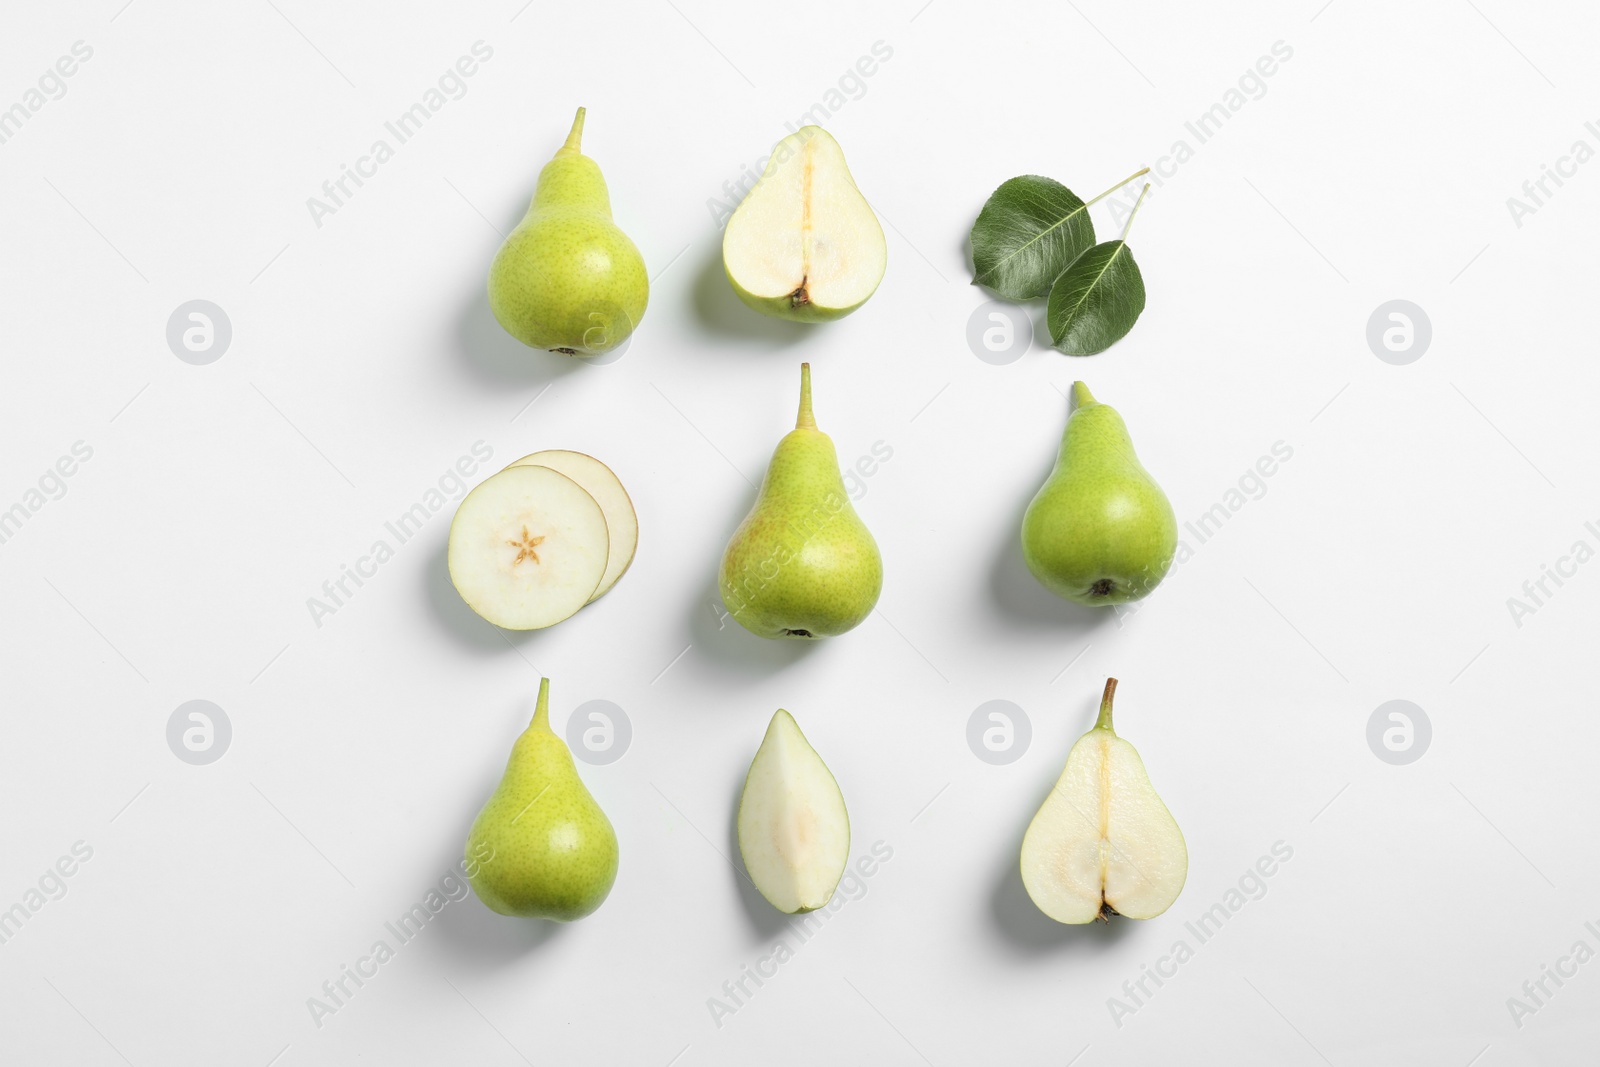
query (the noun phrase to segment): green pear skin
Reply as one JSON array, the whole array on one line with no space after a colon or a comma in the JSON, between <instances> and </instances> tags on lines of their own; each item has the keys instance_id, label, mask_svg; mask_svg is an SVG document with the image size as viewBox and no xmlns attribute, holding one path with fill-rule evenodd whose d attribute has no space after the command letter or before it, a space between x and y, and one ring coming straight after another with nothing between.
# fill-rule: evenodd
<instances>
[{"instance_id":1,"label":"green pear skin","mask_svg":"<svg viewBox=\"0 0 1600 1067\"><path fill-rule=\"evenodd\" d=\"M817 429L812 409L810 366L802 363L801 396L796 428L779 441L754 506L734 533L725 552L719 574L719 590L728 612L745 628L761 637L810 639L838 635L855 627L872 612L882 588L882 562L875 540L852 507L840 471L832 439Z\"/></svg>"},{"instance_id":2,"label":"green pear skin","mask_svg":"<svg viewBox=\"0 0 1600 1067\"><path fill-rule=\"evenodd\" d=\"M1022 526L1022 554L1029 569L1044 587L1069 600L1089 606L1128 603L1149 595L1168 573L1176 550L1178 525L1166 495L1137 459L1125 423L1116 410L1095 400L1083 382L1073 383L1072 408L1054 469L1027 509Z\"/></svg>"},{"instance_id":3,"label":"green pear skin","mask_svg":"<svg viewBox=\"0 0 1600 1067\"><path fill-rule=\"evenodd\" d=\"M517 739L500 783L475 820L468 837L465 851L469 880L477 896L494 911L506 915L570 921L590 915L605 901L618 872L618 844L612 825L579 778L569 747L550 728L548 708L549 680L542 679L532 724Z\"/></svg>"},{"instance_id":4,"label":"green pear skin","mask_svg":"<svg viewBox=\"0 0 1600 1067\"><path fill-rule=\"evenodd\" d=\"M542 170L527 213L501 246L491 266L488 283L489 305L497 321L511 335L528 346L583 357L597 356L616 348L629 337L644 315L650 283L643 259L633 242L614 224L607 186L597 163L579 151L586 111L580 107L566 142Z\"/></svg>"}]
</instances>

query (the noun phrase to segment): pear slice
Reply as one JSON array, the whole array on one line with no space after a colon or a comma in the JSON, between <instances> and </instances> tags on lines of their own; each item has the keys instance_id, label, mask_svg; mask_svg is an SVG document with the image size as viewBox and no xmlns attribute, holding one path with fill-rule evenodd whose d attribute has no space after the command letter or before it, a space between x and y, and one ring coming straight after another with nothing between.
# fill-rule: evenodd
<instances>
[{"instance_id":1,"label":"pear slice","mask_svg":"<svg viewBox=\"0 0 1600 1067\"><path fill-rule=\"evenodd\" d=\"M593 497L573 480L545 466L524 466L498 472L473 489L460 504L451 525L448 547L448 564L452 582L467 604L490 623L507 629L528 630L550 626L576 613L594 594L607 568L609 537L604 513Z\"/></svg>"},{"instance_id":2,"label":"pear slice","mask_svg":"<svg viewBox=\"0 0 1600 1067\"><path fill-rule=\"evenodd\" d=\"M1021 877L1028 894L1043 913L1061 923L1081 924L1118 914L1142 920L1162 914L1176 900L1187 878L1187 844L1172 816L1154 790L1136 749L1112 731L1112 702L1117 679L1107 679L1097 724L1074 744L1062 774L1026 831L1021 852Z\"/></svg>"},{"instance_id":3,"label":"pear slice","mask_svg":"<svg viewBox=\"0 0 1600 1067\"><path fill-rule=\"evenodd\" d=\"M847 864L850 839L848 814L836 780L786 710L777 710L749 769L739 805L737 827L741 856L751 880L766 899L781 912L792 914L816 910L830 901Z\"/></svg>"},{"instance_id":4,"label":"pear slice","mask_svg":"<svg viewBox=\"0 0 1600 1067\"><path fill-rule=\"evenodd\" d=\"M801 322L820 322L843 317L864 303L875 291L884 275L887 255L884 234L873 211L856 186L837 141L818 126L806 126L777 144L761 178L751 189L727 223L723 247L724 268L736 292L747 305L765 314Z\"/></svg>"},{"instance_id":5,"label":"pear slice","mask_svg":"<svg viewBox=\"0 0 1600 1067\"><path fill-rule=\"evenodd\" d=\"M576 482L596 500L604 514L610 538L606 569L598 587L590 598L590 603L605 594L631 565L638 542L638 519L630 498L615 474L606 464L586 454L567 450L546 450L523 457L508 466L542 466L555 470Z\"/></svg>"}]
</instances>

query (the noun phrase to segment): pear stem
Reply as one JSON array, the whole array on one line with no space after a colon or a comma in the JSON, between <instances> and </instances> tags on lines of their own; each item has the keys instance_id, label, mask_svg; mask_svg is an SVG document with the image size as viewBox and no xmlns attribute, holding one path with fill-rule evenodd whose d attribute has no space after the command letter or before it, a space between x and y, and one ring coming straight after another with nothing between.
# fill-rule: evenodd
<instances>
[{"instance_id":1,"label":"pear stem","mask_svg":"<svg viewBox=\"0 0 1600 1067\"><path fill-rule=\"evenodd\" d=\"M549 721L548 703L549 687L549 678L542 677L540 683L534 716L529 728L537 728L541 727L547 731L551 729Z\"/></svg>"},{"instance_id":2,"label":"pear stem","mask_svg":"<svg viewBox=\"0 0 1600 1067\"><path fill-rule=\"evenodd\" d=\"M558 154L565 154L576 155L581 154L581 142L586 112L586 108L578 107L575 119L568 136Z\"/></svg>"},{"instance_id":3,"label":"pear stem","mask_svg":"<svg viewBox=\"0 0 1600 1067\"><path fill-rule=\"evenodd\" d=\"M1095 728L1114 732L1112 722L1112 710L1114 693L1118 683L1117 678L1108 678L1104 690L1100 709Z\"/></svg>"},{"instance_id":4,"label":"pear stem","mask_svg":"<svg viewBox=\"0 0 1600 1067\"><path fill-rule=\"evenodd\" d=\"M801 370L801 387L799 407L796 428L813 430L817 429L812 408L812 393L809 363L802 363Z\"/></svg>"},{"instance_id":5,"label":"pear stem","mask_svg":"<svg viewBox=\"0 0 1600 1067\"><path fill-rule=\"evenodd\" d=\"M1092 395L1086 384L1081 381L1075 381L1071 389L1071 398L1073 410L1078 410L1098 402Z\"/></svg>"},{"instance_id":6,"label":"pear stem","mask_svg":"<svg viewBox=\"0 0 1600 1067\"><path fill-rule=\"evenodd\" d=\"M1125 226L1120 239L1125 242L1129 231L1134 220L1151 185L1147 182L1143 187Z\"/></svg>"},{"instance_id":7,"label":"pear stem","mask_svg":"<svg viewBox=\"0 0 1600 1067\"><path fill-rule=\"evenodd\" d=\"M1132 181L1148 173L1151 168L1145 167L1088 201L1084 207L1091 206Z\"/></svg>"}]
</instances>

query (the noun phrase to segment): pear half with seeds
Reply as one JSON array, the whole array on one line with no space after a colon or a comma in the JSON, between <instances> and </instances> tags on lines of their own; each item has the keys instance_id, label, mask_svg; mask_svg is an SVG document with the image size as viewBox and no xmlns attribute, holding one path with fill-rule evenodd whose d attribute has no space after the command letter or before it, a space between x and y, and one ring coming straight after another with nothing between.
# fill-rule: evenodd
<instances>
[{"instance_id":1,"label":"pear half with seeds","mask_svg":"<svg viewBox=\"0 0 1600 1067\"><path fill-rule=\"evenodd\" d=\"M777 143L762 176L727 222L723 247L724 268L735 291L745 304L767 315L799 322L819 322L840 318L855 310L873 294L884 276L887 256L885 237L876 216L854 182L837 141L820 127L807 126Z\"/></svg>"},{"instance_id":2,"label":"pear half with seeds","mask_svg":"<svg viewBox=\"0 0 1600 1067\"><path fill-rule=\"evenodd\" d=\"M1140 756L1131 744L1116 735L1112 726L1112 700L1118 680L1107 680L1097 724L1074 744L1061 776L1027 829L1021 849L1021 878L1030 898L1047 916L1061 923L1080 924L1118 914L1139 920L1165 913L1180 893L1187 875L1187 849L1182 833L1150 782Z\"/></svg>"}]
</instances>

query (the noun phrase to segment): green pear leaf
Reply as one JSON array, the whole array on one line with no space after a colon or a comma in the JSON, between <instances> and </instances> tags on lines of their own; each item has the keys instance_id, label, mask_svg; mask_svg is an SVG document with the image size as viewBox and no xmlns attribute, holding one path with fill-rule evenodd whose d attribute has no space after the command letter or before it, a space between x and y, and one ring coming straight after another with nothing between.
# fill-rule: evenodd
<instances>
[{"instance_id":1,"label":"green pear leaf","mask_svg":"<svg viewBox=\"0 0 1600 1067\"><path fill-rule=\"evenodd\" d=\"M1044 295L1057 276L1094 244L1095 235L1085 202L1063 185L1047 177L1024 175L1003 182L985 203L971 231L975 282L1011 300L1023 300Z\"/></svg>"},{"instance_id":2,"label":"green pear leaf","mask_svg":"<svg viewBox=\"0 0 1600 1067\"><path fill-rule=\"evenodd\" d=\"M1141 273L1125 241L1118 239L1097 245L1082 254L1056 280L1049 293L1046 319L1053 347L1068 355L1085 356L1102 352L1127 334L1145 309L1146 293Z\"/></svg>"}]
</instances>

